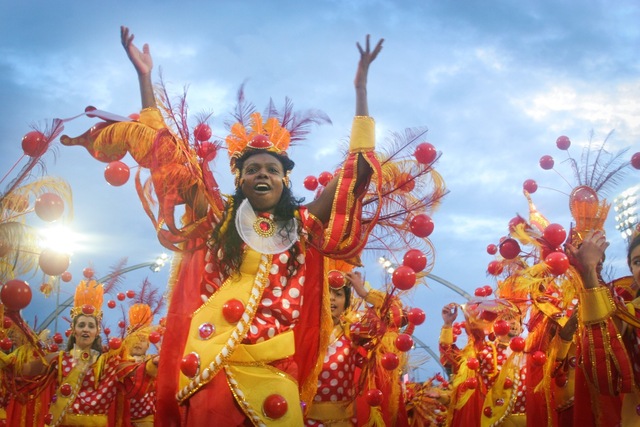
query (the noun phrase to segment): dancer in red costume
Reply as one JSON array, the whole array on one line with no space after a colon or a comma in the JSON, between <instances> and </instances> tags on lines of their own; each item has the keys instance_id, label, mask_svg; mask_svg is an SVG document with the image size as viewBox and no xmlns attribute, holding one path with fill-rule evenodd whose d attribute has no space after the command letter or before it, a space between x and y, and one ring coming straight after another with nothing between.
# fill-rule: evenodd
<instances>
[{"instance_id":1,"label":"dancer in red costume","mask_svg":"<svg viewBox=\"0 0 640 427\"><path fill-rule=\"evenodd\" d=\"M77 426L82 425L99 427L103 426L116 427L129 425L125 415L127 406L121 386L123 381L135 367L134 363L125 362L122 357L123 348L115 344L110 351L104 353L99 333L99 326L102 315L101 309L103 294L102 284L92 281L87 282L83 281L77 286L72 311L72 333L69 339L66 350L50 354L43 358L25 364L22 368L22 374L26 377L41 375L40 383L43 388L53 385L54 397L47 411L46 405L40 409L45 415L45 423L49 426ZM9 425L18 425L22 416L18 413L14 413L15 418L9 418Z\"/></svg>"},{"instance_id":2,"label":"dancer in red costume","mask_svg":"<svg viewBox=\"0 0 640 427\"><path fill-rule=\"evenodd\" d=\"M330 342L318 380L318 388L306 420L306 426L353 426L355 418L354 403L356 391L354 374L356 369L358 355L357 336L352 335L351 325L345 324L343 313L350 307L352 289L362 298L366 298L368 293L360 274L356 272L347 272L341 288L331 286L330 291L331 312L334 327L331 336ZM332 272L341 273L336 270Z\"/></svg>"},{"instance_id":3,"label":"dancer in red costume","mask_svg":"<svg viewBox=\"0 0 640 427\"><path fill-rule=\"evenodd\" d=\"M180 235L180 259L174 271L164 344L160 356L156 425L179 425L199 426L213 422L217 425L303 425L303 405L309 402L315 391L318 359L327 343L320 340L331 327L326 294L323 267L323 255L354 259L364 245L377 213L365 227L360 224L362 198L372 176L379 180L377 159L374 153L374 121L368 114L366 83L369 65L382 49L382 39L371 50L368 37L364 48L358 44L360 59L356 76L356 112L348 156L340 171L314 202L302 207L292 195L288 179L293 163L285 153L290 140L294 140L297 119L289 115L284 121L254 113L234 125L226 141L236 179L236 193L224 204L212 176L195 172L189 161L195 153L170 134L157 108L151 81L152 60L147 44L141 52L134 44L128 28L122 27L122 42L139 76L143 108L139 123L120 123L101 131L107 135L125 131L131 142L129 152L150 171L161 208L185 204L184 227L178 231L168 214L156 223L174 236ZM155 149L178 147L169 157ZM181 185L179 192L169 187Z\"/></svg>"},{"instance_id":4,"label":"dancer in red costume","mask_svg":"<svg viewBox=\"0 0 640 427\"><path fill-rule=\"evenodd\" d=\"M580 311L582 324L580 342L583 371L592 393L591 401L597 401L599 405L592 405L594 425L605 426L618 420L622 426L631 426L640 425L638 386L640 382L640 357L638 331L640 327L640 301L637 297L631 301L626 303L615 296L616 292L614 288L603 283L598 272L605 251L609 244L603 232L595 229L585 236L579 247L570 246L569 251L574 258L583 280L584 288L580 293ZM627 261L635 284L640 283L640 226L636 226L634 235L628 247Z\"/></svg>"}]
</instances>

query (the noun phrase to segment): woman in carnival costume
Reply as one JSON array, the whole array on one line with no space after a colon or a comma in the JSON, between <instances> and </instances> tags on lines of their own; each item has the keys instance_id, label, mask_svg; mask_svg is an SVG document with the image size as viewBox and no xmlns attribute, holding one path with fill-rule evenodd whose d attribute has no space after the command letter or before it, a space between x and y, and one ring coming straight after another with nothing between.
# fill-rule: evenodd
<instances>
[{"instance_id":1,"label":"woman in carnival costume","mask_svg":"<svg viewBox=\"0 0 640 427\"><path fill-rule=\"evenodd\" d=\"M124 343L127 347L129 358L136 362L139 366L125 382L125 389L126 395L129 400L129 416L133 427L153 427L156 408L156 385L159 357L153 354L147 355L152 340L156 344L161 337L157 327L152 326L154 315L163 305L163 299L156 289L149 289L149 282L145 281L140 292L136 293L128 312L128 318L127 336Z\"/></svg>"},{"instance_id":2,"label":"woman in carnival costume","mask_svg":"<svg viewBox=\"0 0 640 427\"><path fill-rule=\"evenodd\" d=\"M593 230L586 234L579 247L572 246L568 249L574 258L583 279L584 287L579 294L581 328L580 341L583 372L588 384L592 402L597 401L598 405L592 405L594 425L601 426L609 425L612 420L623 427L640 425L640 416L637 409L640 402L638 384L640 384L640 357L638 331L640 327L640 301L637 296L633 300L626 302L616 295L615 283L607 284L602 281L598 272L606 249L609 245L602 230ZM627 261L635 286L640 282L640 226L636 226L628 248Z\"/></svg>"},{"instance_id":3,"label":"woman in carnival costume","mask_svg":"<svg viewBox=\"0 0 640 427\"><path fill-rule=\"evenodd\" d=\"M111 347L105 354L99 333L102 316L103 286L94 280L80 282L76 289L73 307L71 311L72 324L66 350L50 354L43 358L25 364L22 368L22 375L26 377L38 375L44 375L43 384L53 383L54 394L47 412L44 407L45 421L48 426L125 426L129 424L126 415L126 401L121 388L122 382L136 366L123 360L123 349L118 342L111 343Z\"/></svg>"},{"instance_id":4,"label":"woman in carnival costume","mask_svg":"<svg viewBox=\"0 0 640 427\"><path fill-rule=\"evenodd\" d=\"M400 388L400 373L406 364L406 358L403 354L406 348L401 351L394 347L394 354L398 354L399 365L393 370L379 369L366 364L379 364L378 347L383 347L383 341L390 341L385 335L392 336L392 341L398 336L397 329L392 323L396 320L402 321L404 314L397 297L393 297L374 289L367 289L360 273L353 271L353 266L333 260L328 260L327 264L332 318L334 326L318 380L317 391L306 419L306 426L320 426L388 425L405 426L407 422L403 406L399 403L403 398ZM382 310L385 305L389 307L391 298L398 304L393 307L399 309L398 320ZM360 301L371 305L366 310L358 310L358 304L353 303L351 297L354 290ZM368 393L376 393L367 404L357 405L355 400L365 400ZM377 388L384 383L383 391ZM385 353L390 349L385 345ZM365 373L359 373L364 367Z\"/></svg>"},{"instance_id":5,"label":"woman in carnival costume","mask_svg":"<svg viewBox=\"0 0 640 427\"><path fill-rule=\"evenodd\" d=\"M202 143L208 137L189 144L189 132L176 121L178 133L171 133L156 105L151 80L152 61L147 44L140 52L125 26L121 32L122 43L139 75L143 108L138 122L109 122L76 139L62 137L63 145L83 144L99 160L128 152L152 174L148 185L138 187L146 211L153 220L162 243L178 251L170 285L171 296L159 367L157 425L204 425L213 422L220 425L303 425L303 404L314 396L317 375L316 366L329 337L330 317L323 270L324 256L356 259L377 216L374 212L368 225L360 225L361 200L373 175L379 188L379 164L374 149L374 121L368 114L366 87L368 67L382 49L382 40L372 48L359 46L360 60L356 77L356 110L349 152L340 171L316 200L303 207L293 196L289 187L289 173L294 165L285 152L291 142L299 140L309 125L322 121L318 118L293 115L289 104L281 117L273 107L265 120L251 108L240 105L226 142L236 180L236 193L225 202L208 167L216 146ZM148 194L153 187L159 203L158 219L151 212ZM173 217L175 207L184 204L183 227L177 227Z\"/></svg>"}]
</instances>

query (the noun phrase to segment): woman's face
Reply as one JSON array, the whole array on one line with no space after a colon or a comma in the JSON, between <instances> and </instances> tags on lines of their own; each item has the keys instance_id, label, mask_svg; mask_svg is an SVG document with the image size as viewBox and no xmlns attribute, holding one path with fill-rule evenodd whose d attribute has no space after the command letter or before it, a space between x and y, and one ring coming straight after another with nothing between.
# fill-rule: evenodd
<instances>
[{"instance_id":1,"label":"woman's face","mask_svg":"<svg viewBox=\"0 0 640 427\"><path fill-rule=\"evenodd\" d=\"M130 355L135 356L144 356L148 350L150 346L149 340L145 337L139 337L135 339L130 349Z\"/></svg>"},{"instance_id":2,"label":"woman's face","mask_svg":"<svg viewBox=\"0 0 640 427\"><path fill-rule=\"evenodd\" d=\"M76 318L73 333L77 347L82 350L86 350L90 349L97 336L98 332L97 323L95 318L91 316L80 315Z\"/></svg>"},{"instance_id":3,"label":"woman's face","mask_svg":"<svg viewBox=\"0 0 640 427\"><path fill-rule=\"evenodd\" d=\"M631 272L635 280L636 284L640 285L640 245L637 245L631 252L629 257L630 261L630 266Z\"/></svg>"},{"instance_id":4,"label":"woman's face","mask_svg":"<svg viewBox=\"0 0 640 427\"><path fill-rule=\"evenodd\" d=\"M335 320L339 319L342 314L345 310L346 297L344 287L339 289L330 289L330 302L332 318Z\"/></svg>"},{"instance_id":5,"label":"woman's face","mask_svg":"<svg viewBox=\"0 0 640 427\"><path fill-rule=\"evenodd\" d=\"M245 160L241 172L240 186L243 193L248 199L255 211L273 213L274 210L282 195L283 189L283 179L285 176L285 171L280 161L271 155L266 153L260 153L251 156Z\"/></svg>"}]
</instances>

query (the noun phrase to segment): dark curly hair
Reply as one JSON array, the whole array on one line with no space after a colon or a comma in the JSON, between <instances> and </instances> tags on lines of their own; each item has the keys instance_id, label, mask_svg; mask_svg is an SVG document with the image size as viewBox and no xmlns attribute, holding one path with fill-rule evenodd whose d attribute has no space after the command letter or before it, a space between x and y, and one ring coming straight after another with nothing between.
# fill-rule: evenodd
<instances>
[{"instance_id":1,"label":"dark curly hair","mask_svg":"<svg viewBox=\"0 0 640 427\"><path fill-rule=\"evenodd\" d=\"M239 271L243 253L243 244L235 225L236 209L246 198L239 185L232 197L233 203L229 204L222 219L216 226L212 232L208 244L214 256L218 257L220 253L219 264L224 277L228 277ZM296 212L305 198L295 198L290 188L284 185L282 194L274 210L274 217L279 221L287 221L295 217ZM294 162L286 156L262 150L248 150L242 156L235 161L235 166L240 172L246 160L254 154L268 153L281 162L285 173L293 168ZM298 248L294 245L291 249L292 254L289 259L289 271L298 267L297 254ZM291 231L289 224L281 232L284 236ZM220 232L223 223L229 223L225 233Z\"/></svg>"}]
</instances>

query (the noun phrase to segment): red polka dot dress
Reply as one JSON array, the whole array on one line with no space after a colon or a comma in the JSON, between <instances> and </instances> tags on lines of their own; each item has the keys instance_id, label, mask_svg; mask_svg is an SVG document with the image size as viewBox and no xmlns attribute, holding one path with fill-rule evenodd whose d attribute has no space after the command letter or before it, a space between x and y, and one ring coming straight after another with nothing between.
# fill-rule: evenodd
<instances>
[{"instance_id":1,"label":"red polka dot dress","mask_svg":"<svg viewBox=\"0 0 640 427\"><path fill-rule=\"evenodd\" d=\"M334 329L331 337L331 341L324 359L322 369L318 379L318 385L316 394L314 397L314 403L319 402L344 402L346 405L354 400L354 374L356 366L356 348L354 348L353 343L343 332L342 326L338 325ZM306 419L306 426L321 426L325 425L323 422L311 419Z\"/></svg>"},{"instance_id":2,"label":"red polka dot dress","mask_svg":"<svg viewBox=\"0 0 640 427\"><path fill-rule=\"evenodd\" d=\"M119 356L109 357L96 378L96 365L81 361L66 351L61 357L53 360L52 365L59 376L58 390L53 402L65 396L70 399L63 414L60 425L65 425L65 419L76 416L103 416L105 424L111 406L118 392L118 377L121 360ZM70 378L71 371L79 364L85 375L80 375L76 379ZM100 418L95 418L96 422Z\"/></svg>"}]
</instances>

